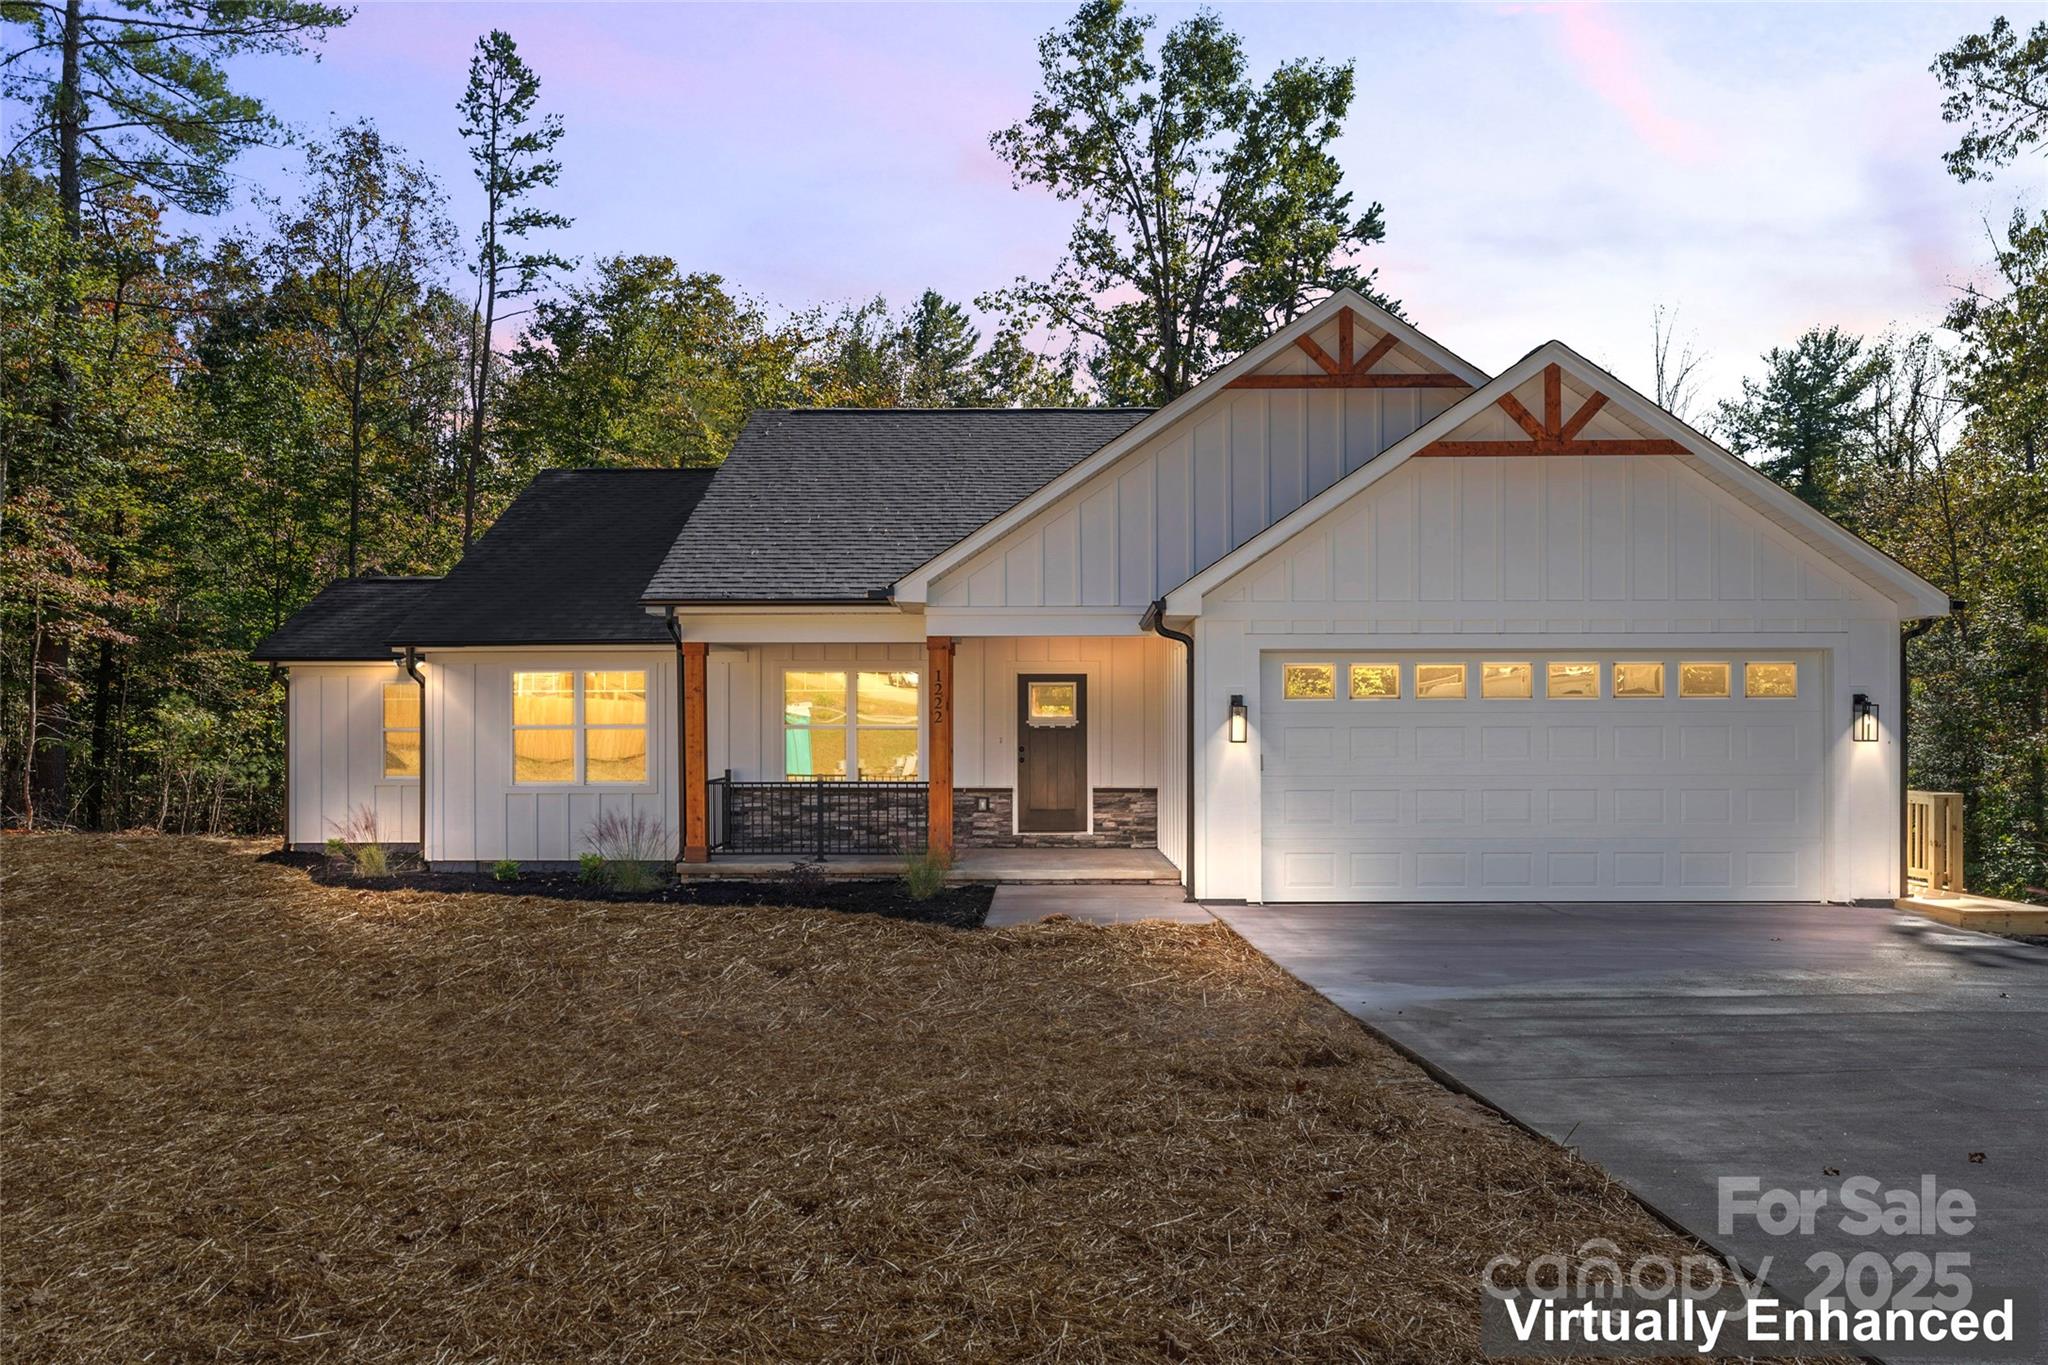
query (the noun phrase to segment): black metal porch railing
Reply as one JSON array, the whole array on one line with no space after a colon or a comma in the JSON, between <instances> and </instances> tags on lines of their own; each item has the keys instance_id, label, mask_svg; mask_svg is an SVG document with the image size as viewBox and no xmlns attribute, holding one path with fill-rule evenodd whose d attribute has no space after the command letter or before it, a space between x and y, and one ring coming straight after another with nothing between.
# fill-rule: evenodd
<instances>
[{"instance_id":1,"label":"black metal porch railing","mask_svg":"<svg viewBox=\"0 0 2048 1365\"><path fill-rule=\"evenodd\" d=\"M711 848L727 854L807 854L817 857L846 854L909 853L927 847L928 795L926 783L911 781L813 781L741 782L728 771L708 782L708 811L712 818Z\"/></svg>"}]
</instances>

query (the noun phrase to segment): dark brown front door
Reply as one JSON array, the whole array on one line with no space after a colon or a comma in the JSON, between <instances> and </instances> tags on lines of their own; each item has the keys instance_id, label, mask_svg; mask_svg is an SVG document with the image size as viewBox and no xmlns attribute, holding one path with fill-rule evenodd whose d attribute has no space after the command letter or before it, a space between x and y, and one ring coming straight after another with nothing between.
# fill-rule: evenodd
<instances>
[{"instance_id":1,"label":"dark brown front door","mask_svg":"<svg viewBox=\"0 0 2048 1365\"><path fill-rule=\"evenodd\" d=\"M1066 675L1041 675L1019 677L1019 762L1017 808L1019 832L1084 832L1088 825L1087 726L1086 677Z\"/></svg>"}]
</instances>

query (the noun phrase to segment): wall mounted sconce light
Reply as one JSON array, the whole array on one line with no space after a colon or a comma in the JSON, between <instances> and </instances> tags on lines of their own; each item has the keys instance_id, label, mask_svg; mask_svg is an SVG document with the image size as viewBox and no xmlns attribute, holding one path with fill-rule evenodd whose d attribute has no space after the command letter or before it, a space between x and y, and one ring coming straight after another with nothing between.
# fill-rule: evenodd
<instances>
[{"instance_id":1,"label":"wall mounted sconce light","mask_svg":"<svg viewBox=\"0 0 2048 1365\"><path fill-rule=\"evenodd\" d=\"M1876 742L1878 738L1879 722L1879 707L1866 694L1858 693L1853 696L1853 739L1858 742Z\"/></svg>"},{"instance_id":2,"label":"wall mounted sconce light","mask_svg":"<svg viewBox=\"0 0 2048 1365\"><path fill-rule=\"evenodd\" d=\"M1230 701L1228 738L1231 743L1246 743L1248 738L1248 713L1242 694L1233 694Z\"/></svg>"}]
</instances>

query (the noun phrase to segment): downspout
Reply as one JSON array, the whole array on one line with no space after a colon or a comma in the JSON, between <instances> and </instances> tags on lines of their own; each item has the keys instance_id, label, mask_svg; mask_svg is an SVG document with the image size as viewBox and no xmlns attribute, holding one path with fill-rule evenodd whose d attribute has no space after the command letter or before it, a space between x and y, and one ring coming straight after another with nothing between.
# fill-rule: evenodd
<instances>
[{"instance_id":1,"label":"downspout","mask_svg":"<svg viewBox=\"0 0 2048 1365\"><path fill-rule=\"evenodd\" d=\"M1898 896L1904 898L1909 892L1908 864L1909 860L1908 839L1909 823L1910 751L1909 747L1911 715L1909 645L1945 618L1941 617L1924 617L1911 622L1901 633L1898 683L1900 715L1899 720L1899 737L1901 773L1898 792L1899 858ZM1952 597L1949 604L1951 614L1965 610L1968 603Z\"/></svg>"},{"instance_id":2,"label":"downspout","mask_svg":"<svg viewBox=\"0 0 2048 1365\"><path fill-rule=\"evenodd\" d=\"M684 860L687 820L687 803L690 797L687 787L687 772L685 755L687 718L685 713L683 635L675 607L671 605L664 609L664 622L676 648L676 671L675 675L678 813L674 862L679 869ZM708 791L701 799L708 799Z\"/></svg>"},{"instance_id":3,"label":"downspout","mask_svg":"<svg viewBox=\"0 0 2048 1365\"><path fill-rule=\"evenodd\" d=\"M1165 599L1161 597L1150 604L1141 621L1141 628L1182 645L1185 651L1186 675L1185 681L1186 763L1183 814L1185 844L1183 885L1186 901L1195 900L1195 865L1196 847L1195 824L1196 758L1196 681L1194 667L1195 642L1192 635L1171 629L1164 624Z\"/></svg>"},{"instance_id":4,"label":"downspout","mask_svg":"<svg viewBox=\"0 0 2048 1365\"><path fill-rule=\"evenodd\" d=\"M428 752L426 679L419 666L419 658L416 648L409 645L405 650L402 662L403 668L419 687L420 715L419 799L420 859L423 870L428 866L427 832L428 828Z\"/></svg>"}]
</instances>

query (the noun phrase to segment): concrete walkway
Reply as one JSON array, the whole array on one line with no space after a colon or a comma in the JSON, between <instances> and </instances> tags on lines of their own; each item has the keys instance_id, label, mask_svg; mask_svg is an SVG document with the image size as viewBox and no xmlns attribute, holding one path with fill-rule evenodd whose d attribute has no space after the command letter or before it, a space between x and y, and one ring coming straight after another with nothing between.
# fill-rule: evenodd
<instances>
[{"instance_id":1,"label":"concrete walkway","mask_svg":"<svg viewBox=\"0 0 2048 1365\"><path fill-rule=\"evenodd\" d=\"M1215 914L1292 974L1458 1083L1542 1134L1574 1147L1707 1242L1766 1272L1780 1289L1802 1295L1809 1283L1803 1261L1815 1251L1968 1252L1977 1293L2048 1286L2048 949L1954 929L1895 911L1824 905L1214 906ZM1924 1176L1970 1192L1978 1207L1975 1229L1962 1237L1841 1234L1841 1181L1865 1174L1886 1188L1918 1189ZM1832 1202L1814 1237L1770 1237L1745 1217L1730 1236L1717 1231L1719 1179L1754 1176L1764 1188L1827 1189Z\"/></svg>"},{"instance_id":2,"label":"concrete walkway","mask_svg":"<svg viewBox=\"0 0 2048 1365\"><path fill-rule=\"evenodd\" d=\"M1006 884L997 888L986 923L989 928L1034 923L1054 913L1093 924L1127 924L1145 920L1165 920L1177 923L1210 923L1213 916L1200 905L1185 901L1180 885L1028 885Z\"/></svg>"}]
</instances>

